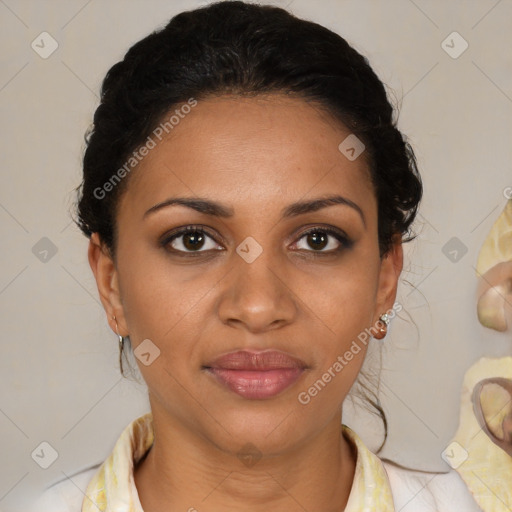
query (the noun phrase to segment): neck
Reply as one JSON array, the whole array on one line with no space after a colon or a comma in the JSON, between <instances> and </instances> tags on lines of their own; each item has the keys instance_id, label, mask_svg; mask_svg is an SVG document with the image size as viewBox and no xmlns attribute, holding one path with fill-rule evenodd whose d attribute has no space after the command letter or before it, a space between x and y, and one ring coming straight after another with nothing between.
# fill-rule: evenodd
<instances>
[{"instance_id":1,"label":"neck","mask_svg":"<svg viewBox=\"0 0 512 512\"><path fill-rule=\"evenodd\" d=\"M347 502L353 482L357 454L351 444L342 434L340 416L336 416L325 428L293 450L270 455L258 454L256 458L249 456L242 459L235 454L227 453L202 436L158 413L156 422L153 412L155 440L150 450L134 469L134 480L144 512L161 512L165 510L224 512L243 510L247 512L267 512L272 509L287 512L302 512L306 510L343 511Z\"/></svg>"}]
</instances>

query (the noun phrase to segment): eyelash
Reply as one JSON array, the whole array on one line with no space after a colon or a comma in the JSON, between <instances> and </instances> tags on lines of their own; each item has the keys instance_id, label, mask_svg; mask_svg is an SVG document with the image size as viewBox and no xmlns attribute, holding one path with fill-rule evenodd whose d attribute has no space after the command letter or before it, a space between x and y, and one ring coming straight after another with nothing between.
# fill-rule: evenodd
<instances>
[{"instance_id":1,"label":"eyelash","mask_svg":"<svg viewBox=\"0 0 512 512\"><path fill-rule=\"evenodd\" d=\"M352 248L353 242L340 231L334 228L317 226L308 229L302 233L297 240L297 242L312 233L324 233L333 236L341 244L337 249L326 251L322 251L306 250L306 252L311 253L315 256L327 256L339 253L346 249ZM190 233L198 233L207 236L212 239L217 243L215 237L201 226L195 225L189 225L165 236L160 243L162 247L167 248L168 245L176 239ZM185 251L170 249L170 251L180 256L189 257L195 257L204 253L208 253L210 250L202 251ZM298 250L303 252L303 249Z\"/></svg>"}]
</instances>

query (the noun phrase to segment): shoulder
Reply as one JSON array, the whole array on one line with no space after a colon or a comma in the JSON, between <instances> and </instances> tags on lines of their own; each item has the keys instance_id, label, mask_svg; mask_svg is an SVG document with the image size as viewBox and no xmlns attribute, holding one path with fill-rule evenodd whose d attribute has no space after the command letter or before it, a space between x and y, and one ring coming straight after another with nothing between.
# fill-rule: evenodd
<instances>
[{"instance_id":1,"label":"shoulder","mask_svg":"<svg viewBox=\"0 0 512 512\"><path fill-rule=\"evenodd\" d=\"M45 489L36 501L32 505L30 512L80 512L82 508L82 503L86 494L86 488L100 466L100 463L58 481Z\"/></svg>"},{"instance_id":2,"label":"shoulder","mask_svg":"<svg viewBox=\"0 0 512 512\"><path fill-rule=\"evenodd\" d=\"M404 512L482 512L478 505L458 473L452 469L447 473L425 472L405 468L383 458L382 462L388 476L396 510Z\"/></svg>"}]
</instances>

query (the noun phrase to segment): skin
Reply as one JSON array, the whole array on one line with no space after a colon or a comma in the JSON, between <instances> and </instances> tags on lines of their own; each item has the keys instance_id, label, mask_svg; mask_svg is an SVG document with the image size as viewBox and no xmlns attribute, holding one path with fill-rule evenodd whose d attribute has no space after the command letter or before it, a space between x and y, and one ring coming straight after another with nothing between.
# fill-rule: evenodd
<instances>
[{"instance_id":1,"label":"skin","mask_svg":"<svg viewBox=\"0 0 512 512\"><path fill-rule=\"evenodd\" d=\"M96 233L90 239L89 260L111 328L116 332L115 314L120 334L130 336L133 349L149 338L162 352L148 367L136 360L147 386L154 420L155 441L146 458L134 470L134 479L145 512L172 510L225 511L340 511L346 506L354 476L356 455L340 429L342 404L364 361L366 346L305 406L297 400L298 393L307 390L350 346L360 332L372 326L394 303L403 258L401 241L397 240L389 253L380 259L377 232L377 202L369 179L364 154L350 162L337 147L351 132L315 104L278 94L248 98L225 96L201 101L144 159L133 173L118 210L119 239L116 261L111 259ZM223 387L202 368L220 354L245 348L282 350L305 361L309 367L292 386L271 399L248 400ZM200 256L177 256L157 242L172 229L192 224L204 226L215 238L206 238ZM220 202L235 213L229 218L218 218L177 204L142 218L149 208L174 196L199 197ZM335 194L342 195L360 206L365 222L354 208L340 204L282 219L281 210L292 203ZM302 234L310 227L342 229L354 243L347 249L330 234L328 245L318 247ZM248 264L235 250L250 235L264 250L256 260ZM262 455L251 468L242 464L236 454L250 441ZM191 251L182 235L171 243L176 250Z\"/></svg>"}]
</instances>

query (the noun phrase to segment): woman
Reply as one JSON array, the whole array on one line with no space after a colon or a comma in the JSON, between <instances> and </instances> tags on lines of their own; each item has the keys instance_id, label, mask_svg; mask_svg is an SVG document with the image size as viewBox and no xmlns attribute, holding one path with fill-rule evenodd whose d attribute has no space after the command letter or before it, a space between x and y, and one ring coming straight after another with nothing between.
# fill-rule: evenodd
<instances>
[{"instance_id":1,"label":"woman","mask_svg":"<svg viewBox=\"0 0 512 512\"><path fill-rule=\"evenodd\" d=\"M438 474L407 470L377 457L341 419L342 405L363 364L370 337L384 339L389 322L400 305L394 302L403 259L402 242L411 240L410 229L423 191L413 152L396 127L383 85L363 57L338 35L316 24L296 18L281 8L224 1L175 16L166 27L142 39L107 73L84 157L77 224L90 239L89 260L111 328L119 335L121 351L129 341L148 389L151 411L126 427L107 461L50 488L41 499L38 510L67 511L243 511L480 510L456 473Z\"/></svg>"}]
</instances>

